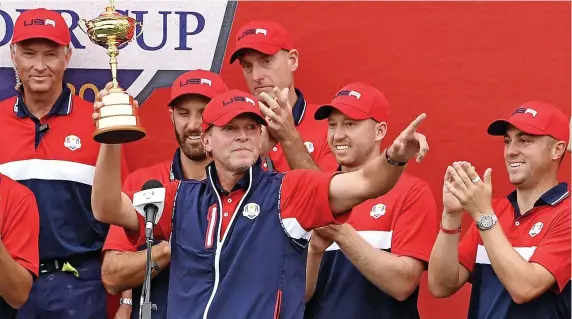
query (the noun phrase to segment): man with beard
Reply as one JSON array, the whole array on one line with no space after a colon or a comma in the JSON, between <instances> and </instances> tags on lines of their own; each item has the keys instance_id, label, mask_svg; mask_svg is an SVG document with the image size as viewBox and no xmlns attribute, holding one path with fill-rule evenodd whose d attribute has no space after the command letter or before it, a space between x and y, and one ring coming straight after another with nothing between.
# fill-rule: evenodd
<instances>
[{"instance_id":1,"label":"man with beard","mask_svg":"<svg viewBox=\"0 0 572 319\"><path fill-rule=\"evenodd\" d=\"M201 130L202 113L206 105L214 95L228 91L227 87L219 75L208 71L194 70L185 73L175 80L172 86L169 110L174 127L176 139L180 147L176 151L172 160L149 167L137 170L128 176L123 186L124 191L140 191L144 182L155 179L165 184L175 180L192 179L201 180L206 177L205 166L210 160L205 151L200 140ZM115 318L139 318L139 308L141 292L145 274L146 260L146 244L137 247L130 243L123 228L112 225L104 247L104 256L102 272L102 279L107 290L114 295L123 291L119 309ZM157 310L152 313L152 319L166 319L167 297L169 275L170 247L168 241L170 234L157 227L154 231L155 244L152 249L152 260L156 266L152 273L151 293L150 300L157 305ZM163 214L163 219L171 218L171 214Z\"/></svg>"}]
</instances>

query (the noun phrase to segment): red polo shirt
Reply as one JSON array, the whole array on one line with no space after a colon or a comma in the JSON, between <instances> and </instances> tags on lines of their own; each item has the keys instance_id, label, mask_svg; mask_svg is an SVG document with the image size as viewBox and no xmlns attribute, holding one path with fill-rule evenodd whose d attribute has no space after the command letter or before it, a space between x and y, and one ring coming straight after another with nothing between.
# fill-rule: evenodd
<instances>
[{"instance_id":1,"label":"red polo shirt","mask_svg":"<svg viewBox=\"0 0 572 319\"><path fill-rule=\"evenodd\" d=\"M140 191L143 185L148 181L153 179L160 181L162 185L167 185L170 181L170 171L171 161L167 161L153 166L139 169L130 174L126 179L123 185L123 192L127 193ZM133 252L137 251L136 247L129 241L125 232L124 228L111 224L110 229L103 248L103 251L110 250ZM158 240L168 240L170 233L162 233L159 229L155 229L154 234L154 238ZM171 214L163 214L162 219L168 219L170 224Z\"/></svg>"},{"instance_id":2,"label":"red polo shirt","mask_svg":"<svg viewBox=\"0 0 572 319\"><path fill-rule=\"evenodd\" d=\"M472 288L469 311L469 318L483 318L487 316L498 318L558 318L569 317L571 258L570 240L571 241L570 194L566 183L561 183L542 195L531 210L521 214L516 201L516 191L505 198L494 200L492 204L493 209L498 218L498 223L515 250L524 260L540 264L552 274L556 281L556 286L537 298L525 304L516 304L512 299L500 281L495 273L479 232L473 223L459 245L459 262L472 273ZM567 286L568 296L564 293ZM567 308L566 314L561 311Z\"/></svg>"},{"instance_id":3,"label":"red polo shirt","mask_svg":"<svg viewBox=\"0 0 572 319\"><path fill-rule=\"evenodd\" d=\"M0 174L0 240L13 259L35 276L38 276L39 266L39 247L38 243L39 233L39 212L34 194L26 187L6 176Z\"/></svg>"},{"instance_id":4,"label":"red polo shirt","mask_svg":"<svg viewBox=\"0 0 572 319\"><path fill-rule=\"evenodd\" d=\"M396 185L385 195L364 202L353 208L348 223L372 246L398 256L408 256L419 260L427 264L437 233L437 210L434 196L428 184L419 178L403 173ZM320 268L315 292L312 298L306 305L305 318L414 318L419 316L417 308L418 289L403 301L398 301L375 286L353 265L335 242L325 252Z\"/></svg>"}]
</instances>

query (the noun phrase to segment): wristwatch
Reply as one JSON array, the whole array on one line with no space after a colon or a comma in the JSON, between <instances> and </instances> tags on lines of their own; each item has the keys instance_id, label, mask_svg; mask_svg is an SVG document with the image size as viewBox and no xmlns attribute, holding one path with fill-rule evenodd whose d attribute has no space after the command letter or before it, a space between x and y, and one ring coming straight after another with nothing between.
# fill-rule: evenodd
<instances>
[{"instance_id":1,"label":"wristwatch","mask_svg":"<svg viewBox=\"0 0 572 319\"><path fill-rule=\"evenodd\" d=\"M490 214L486 215L481 215L476 221L476 227L480 230L486 230L491 229L498 221L498 217L494 214Z\"/></svg>"},{"instance_id":2,"label":"wristwatch","mask_svg":"<svg viewBox=\"0 0 572 319\"><path fill-rule=\"evenodd\" d=\"M132 306L132 298L121 298L120 301L120 305L128 305Z\"/></svg>"}]
</instances>

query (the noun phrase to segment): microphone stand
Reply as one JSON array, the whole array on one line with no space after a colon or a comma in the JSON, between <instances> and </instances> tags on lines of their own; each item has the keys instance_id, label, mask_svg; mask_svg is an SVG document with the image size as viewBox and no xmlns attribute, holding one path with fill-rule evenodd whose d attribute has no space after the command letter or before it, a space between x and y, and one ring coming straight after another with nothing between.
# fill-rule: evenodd
<instances>
[{"instance_id":1,"label":"microphone stand","mask_svg":"<svg viewBox=\"0 0 572 319\"><path fill-rule=\"evenodd\" d=\"M145 229L147 246L146 263L146 269L144 283L142 289L141 299L140 304L140 310L139 319L151 319L151 312L157 310L157 306L150 301L151 285L151 274L153 269L156 268L152 265L151 257L151 253L153 242L153 223L155 219L155 215L157 211L154 205L150 207L145 209L146 215L146 231ZM151 224L151 227L148 225Z\"/></svg>"}]
</instances>

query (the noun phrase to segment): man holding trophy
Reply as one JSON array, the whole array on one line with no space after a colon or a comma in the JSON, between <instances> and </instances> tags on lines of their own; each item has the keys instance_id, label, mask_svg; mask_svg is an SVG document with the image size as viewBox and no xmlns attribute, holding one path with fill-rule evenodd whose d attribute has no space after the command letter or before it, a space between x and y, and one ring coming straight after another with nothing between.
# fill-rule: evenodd
<instances>
[{"instance_id":1,"label":"man holding trophy","mask_svg":"<svg viewBox=\"0 0 572 319\"><path fill-rule=\"evenodd\" d=\"M106 307L106 292L101 280L101 251L109 226L94 219L90 201L95 165L100 147L94 140L93 133L95 128L90 118L92 104L71 93L63 78L72 54L70 43L71 35L67 24L58 12L45 9L33 9L22 12L16 21L10 50L16 76L16 96L0 102L0 126L3 130L0 139L3 150L0 154L0 172L28 187L35 194L40 216L39 257L39 275L33 284L28 301L19 309L18 318L27 319L43 318L56 319L75 317L89 319L100 319Z\"/></svg>"}]
</instances>

